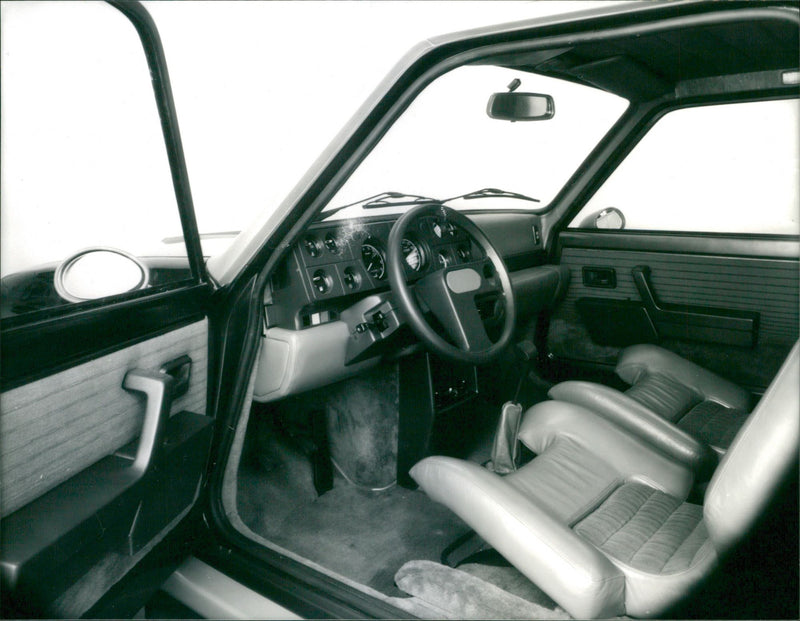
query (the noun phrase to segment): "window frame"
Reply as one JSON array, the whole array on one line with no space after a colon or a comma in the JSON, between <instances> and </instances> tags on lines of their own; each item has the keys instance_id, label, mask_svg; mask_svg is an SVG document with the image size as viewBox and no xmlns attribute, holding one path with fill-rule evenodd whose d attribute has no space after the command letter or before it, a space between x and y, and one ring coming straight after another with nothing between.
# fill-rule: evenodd
<instances>
[{"instance_id":1,"label":"window frame","mask_svg":"<svg viewBox=\"0 0 800 621\"><path fill-rule=\"evenodd\" d=\"M78 320L85 320L87 314L105 308L117 308L147 298L159 299L171 292L188 292L199 287L212 287L205 265L197 223L178 121L166 60L158 31L152 18L142 5L121 0L106 0L107 4L119 11L133 26L142 46L149 73L169 165L175 199L186 249L190 278L92 300L64 304L0 318L0 330L4 341L14 340L10 332L26 326L46 325L58 318L74 317Z\"/></svg>"},{"instance_id":2,"label":"window frame","mask_svg":"<svg viewBox=\"0 0 800 621\"><path fill-rule=\"evenodd\" d=\"M717 238L742 238L786 240L800 240L800 235L784 234L731 233L651 230L647 229L627 230L601 230L588 227L569 226L574 219L661 118L672 112L684 109L707 106L766 101L800 99L796 89L772 88L756 93L750 92L696 96L679 99L665 98L631 106L599 144L574 177L579 178L582 169L600 163L599 171L590 177L584 187L571 188L572 178L550 205L557 214L566 202L570 206L559 214L548 239L548 249L550 253L557 251L559 235L565 231L607 235L627 235L631 234Z\"/></svg>"},{"instance_id":3,"label":"window frame","mask_svg":"<svg viewBox=\"0 0 800 621\"><path fill-rule=\"evenodd\" d=\"M563 216L564 225L561 230L576 231L598 231L594 227L573 224L577 217L596 195L615 174L625 161L634 154L638 146L663 119L673 113L692 109L752 103L756 104L777 101L794 101L800 109L800 94L783 92L780 96L758 96L730 98L703 98L700 102L671 106L661 107L650 117L646 120L644 127L630 134L624 150L615 154L613 167L605 171L601 179L595 179L590 193L581 202L579 207L573 207ZM799 238L800 233L779 233L736 231L705 231L690 229L631 228L625 228L619 231L605 228L602 232L646 233L650 234L669 235L775 238Z\"/></svg>"}]
</instances>

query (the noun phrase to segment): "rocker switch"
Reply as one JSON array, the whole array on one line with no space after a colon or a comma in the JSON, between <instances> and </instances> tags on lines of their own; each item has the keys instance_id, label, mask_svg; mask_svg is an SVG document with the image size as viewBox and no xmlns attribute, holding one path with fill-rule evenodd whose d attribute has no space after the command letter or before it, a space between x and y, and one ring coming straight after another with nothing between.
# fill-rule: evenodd
<instances>
[{"instance_id":1,"label":"rocker switch","mask_svg":"<svg viewBox=\"0 0 800 621\"><path fill-rule=\"evenodd\" d=\"M389 326L384 315L381 311L377 311L371 315L371 325L379 332L383 332L387 330Z\"/></svg>"}]
</instances>

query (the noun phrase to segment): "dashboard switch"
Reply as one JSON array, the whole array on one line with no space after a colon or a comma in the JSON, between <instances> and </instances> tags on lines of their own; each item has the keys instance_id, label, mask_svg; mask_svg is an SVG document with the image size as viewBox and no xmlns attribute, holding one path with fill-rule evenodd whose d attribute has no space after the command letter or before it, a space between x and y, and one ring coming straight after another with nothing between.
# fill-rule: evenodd
<instances>
[{"instance_id":1,"label":"dashboard switch","mask_svg":"<svg viewBox=\"0 0 800 621\"><path fill-rule=\"evenodd\" d=\"M387 330L389 326L384 315L381 311L377 311L371 315L371 322L372 326L380 332L383 332Z\"/></svg>"}]
</instances>

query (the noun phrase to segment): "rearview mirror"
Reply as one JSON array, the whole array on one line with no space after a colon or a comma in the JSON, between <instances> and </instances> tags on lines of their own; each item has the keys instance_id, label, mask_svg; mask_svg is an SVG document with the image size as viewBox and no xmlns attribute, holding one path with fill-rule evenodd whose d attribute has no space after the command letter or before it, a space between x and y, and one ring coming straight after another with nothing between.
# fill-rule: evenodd
<instances>
[{"instance_id":1,"label":"rearview mirror","mask_svg":"<svg viewBox=\"0 0 800 621\"><path fill-rule=\"evenodd\" d=\"M550 95L522 92L508 92L504 93L494 93L488 101L487 110L488 116L494 119L514 121L532 121L547 120L553 118L555 111L554 99Z\"/></svg>"}]
</instances>

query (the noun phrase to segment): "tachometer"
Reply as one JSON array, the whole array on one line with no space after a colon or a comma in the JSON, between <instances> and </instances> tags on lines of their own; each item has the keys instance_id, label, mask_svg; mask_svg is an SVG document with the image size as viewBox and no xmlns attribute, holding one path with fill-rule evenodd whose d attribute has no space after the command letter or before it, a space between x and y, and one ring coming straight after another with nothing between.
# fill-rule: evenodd
<instances>
[{"instance_id":1,"label":"tachometer","mask_svg":"<svg viewBox=\"0 0 800 621\"><path fill-rule=\"evenodd\" d=\"M405 238L401 240L401 247L405 261L409 268L415 271L419 271L423 265L423 257L420 248L412 241Z\"/></svg>"},{"instance_id":2,"label":"tachometer","mask_svg":"<svg viewBox=\"0 0 800 621\"><path fill-rule=\"evenodd\" d=\"M383 279L385 275L385 261L383 255L377 247L369 242L362 243L361 252L362 260L367 271L374 279Z\"/></svg>"}]
</instances>

